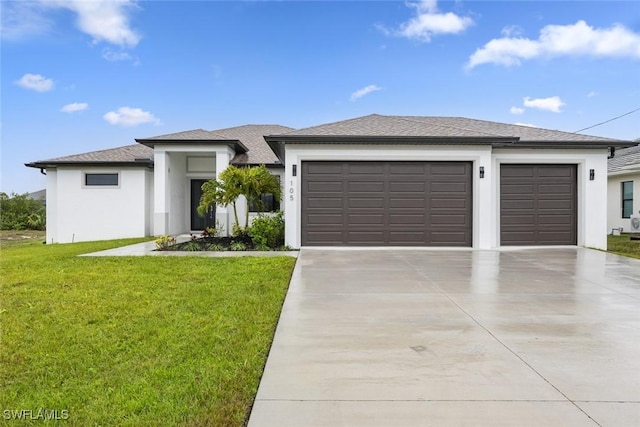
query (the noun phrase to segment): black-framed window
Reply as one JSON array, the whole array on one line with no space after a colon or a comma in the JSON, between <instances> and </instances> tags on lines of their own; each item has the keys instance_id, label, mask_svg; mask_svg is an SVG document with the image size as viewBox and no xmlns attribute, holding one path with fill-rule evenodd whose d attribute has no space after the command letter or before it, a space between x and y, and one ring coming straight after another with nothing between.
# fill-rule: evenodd
<instances>
[{"instance_id":1,"label":"black-framed window","mask_svg":"<svg viewBox=\"0 0 640 427\"><path fill-rule=\"evenodd\" d=\"M271 193L264 193L260 195L260 199L263 204L263 208L262 212L276 212L280 210L280 201ZM259 212L258 207L253 203L249 203L249 212ZM280 184L280 176L276 176L276 177Z\"/></svg>"},{"instance_id":2,"label":"black-framed window","mask_svg":"<svg viewBox=\"0 0 640 427\"><path fill-rule=\"evenodd\" d=\"M626 181L621 183L622 201L622 218L630 218L633 213L633 181Z\"/></svg>"},{"instance_id":3,"label":"black-framed window","mask_svg":"<svg viewBox=\"0 0 640 427\"><path fill-rule=\"evenodd\" d=\"M84 186L119 186L119 173L85 173L84 182Z\"/></svg>"}]
</instances>

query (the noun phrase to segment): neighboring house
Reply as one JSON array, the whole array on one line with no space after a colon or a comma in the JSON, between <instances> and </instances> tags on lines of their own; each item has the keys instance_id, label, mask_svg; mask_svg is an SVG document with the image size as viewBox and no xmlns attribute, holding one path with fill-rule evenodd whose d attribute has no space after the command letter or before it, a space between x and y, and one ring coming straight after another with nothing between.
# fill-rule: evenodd
<instances>
[{"instance_id":1,"label":"neighboring house","mask_svg":"<svg viewBox=\"0 0 640 427\"><path fill-rule=\"evenodd\" d=\"M606 173L608 149L633 146L631 142L515 125L452 117L385 116L376 114L299 130L269 125L250 125L212 131L197 130L136 140L136 145L30 163L26 166L47 170L47 243L181 233L198 230L217 219L228 231L233 226L231 208L219 206L204 219L195 214L202 182L215 177L230 164L245 165L264 164L281 177L285 197L280 206L285 211L286 244L294 248L305 246L459 246L486 249L504 246L573 245L606 248L607 207L602 203L607 193ZM245 212L246 203L240 203L241 212Z\"/></svg>"},{"instance_id":2,"label":"neighboring house","mask_svg":"<svg viewBox=\"0 0 640 427\"><path fill-rule=\"evenodd\" d=\"M629 232L633 231L631 225L631 216L640 216L640 145L615 151L615 156L608 160L608 230L611 234L614 229ZM639 144L640 139L634 141Z\"/></svg>"},{"instance_id":3,"label":"neighboring house","mask_svg":"<svg viewBox=\"0 0 640 427\"><path fill-rule=\"evenodd\" d=\"M42 189L31 193L26 194L27 198L34 200L40 201L43 205L44 206L46 206L46 189Z\"/></svg>"}]
</instances>

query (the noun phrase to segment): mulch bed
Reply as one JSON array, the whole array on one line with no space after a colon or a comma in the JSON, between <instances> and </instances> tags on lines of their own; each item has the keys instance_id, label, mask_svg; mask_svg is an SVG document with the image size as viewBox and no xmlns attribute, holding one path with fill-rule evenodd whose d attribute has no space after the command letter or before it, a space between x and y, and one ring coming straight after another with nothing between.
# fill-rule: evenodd
<instances>
[{"instance_id":1,"label":"mulch bed","mask_svg":"<svg viewBox=\"0 0 640 427\"><path fill-rule=\"evenodd\" d=\"M228 237L212 237L214 236L198 237L192 234L192 240L174 245L162 250L169 251L197 251L220 250L226 251L233 250L234 244L240 243L244 244L244 250L256 250L255 246L250 236L243 234L238 236Z\"/></svg>"}]
</instances>

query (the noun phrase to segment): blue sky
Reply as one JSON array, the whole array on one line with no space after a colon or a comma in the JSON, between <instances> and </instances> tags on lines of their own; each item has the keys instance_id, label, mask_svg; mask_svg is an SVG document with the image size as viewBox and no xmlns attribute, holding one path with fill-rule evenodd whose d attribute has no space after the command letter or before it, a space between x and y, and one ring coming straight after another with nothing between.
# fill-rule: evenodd
<instances>
[{"instance_id":1,"label":"blue sky","mask_svg":"<svg viewBox=\"0 0 640 427\"><path fill-rule=\"evenodd\" d=\"M198 128L215 129L245 124L280 124L298 128L370 114L457 116L530 125L573 132L640 108L640 2L592 1L439 1L235 1L113 1L48 0L44 1L2 1L1 100L1 191L22 193L44 188L45 180L38 170L22 166L27 162L132 144L139 138ZM640 138L640 111L583 133L623 139Z\"/></svg>"}]
</instances>

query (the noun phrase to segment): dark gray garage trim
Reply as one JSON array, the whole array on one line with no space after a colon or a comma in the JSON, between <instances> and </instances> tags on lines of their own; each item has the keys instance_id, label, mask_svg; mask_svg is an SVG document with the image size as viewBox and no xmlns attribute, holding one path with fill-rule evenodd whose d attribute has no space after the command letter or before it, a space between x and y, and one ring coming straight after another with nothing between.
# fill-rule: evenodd
<instances>
[{"instance_id":1,"label":"dark gray garage trim","mask_svg":"<svg viewBox=\"0 0 640 427\"><path fill-rule=\"evenodd\" d=\"M560 165L550 164L533 165L529 164L503 164L500 168L500 238L502 246L527 245L577 245L577 166L569 164Z\"/></svg>"},{"instance_id":2,"label":"dark gray garage trim","mask_svg":"<svg viewBox=\"0 0 640 427\"><path fill-rule=\"evenodd\" d=\"M302 223L301 238L303 246L472 246L472 162L390 162L346 161L302 161Z\"/></svg>"}]
</instances>

